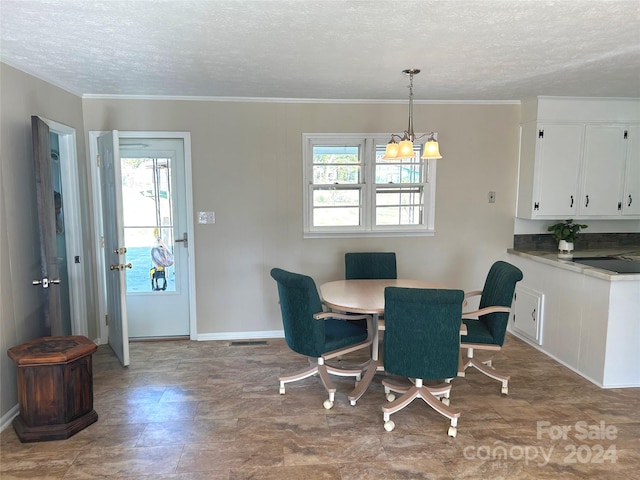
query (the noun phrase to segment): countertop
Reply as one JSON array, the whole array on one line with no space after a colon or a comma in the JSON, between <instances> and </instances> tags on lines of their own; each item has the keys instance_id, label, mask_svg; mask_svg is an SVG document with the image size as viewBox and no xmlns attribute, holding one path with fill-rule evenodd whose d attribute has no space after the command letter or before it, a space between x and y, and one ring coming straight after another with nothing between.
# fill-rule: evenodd
<instances>
[{"instance_id":1,"label":"countertop","mask_svg":"<svg viewBox=\"0 0 640 480\"><path fill-rule=\"evenodd\" d=\"M640 281L640 274L621 274L593 267L572 262L570 259L558 258L558 251L526 250L528 251L511 249L506 250L510 254L519 256L555 267L610 281ZM572 253L574 257L593 257L622 256L628 259L636 260L640 260L640 246L630 246L628 247L582 250L576 250Z\"/></svg>"}]
</instances>

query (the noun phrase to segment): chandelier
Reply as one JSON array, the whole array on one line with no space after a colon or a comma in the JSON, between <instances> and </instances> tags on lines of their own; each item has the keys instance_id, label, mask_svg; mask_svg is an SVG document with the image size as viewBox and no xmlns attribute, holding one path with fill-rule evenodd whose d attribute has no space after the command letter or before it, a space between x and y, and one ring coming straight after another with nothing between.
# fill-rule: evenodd
<instances>
[{"instance_id":1,"label":"chandelier","mask_svg":"<svg viewBox=\"0 0 640 480\"><path fill-rule=\"evenodd\" d=\"M423 147L423 153L420 159L442 159L439 150L439 145L434 132L430 132L416 137L413 126L413 77L421 72L419 69L407 69L402 72L409 77L410 81L409 88L409 118L408 129L404 131L402 136L397 134L391 134L391 139L387 145L383 159L405 159L414 158L413 142L422 138L428 137ZM399 144L396 140L399 140Z\"/></svg>"}]
</instances>

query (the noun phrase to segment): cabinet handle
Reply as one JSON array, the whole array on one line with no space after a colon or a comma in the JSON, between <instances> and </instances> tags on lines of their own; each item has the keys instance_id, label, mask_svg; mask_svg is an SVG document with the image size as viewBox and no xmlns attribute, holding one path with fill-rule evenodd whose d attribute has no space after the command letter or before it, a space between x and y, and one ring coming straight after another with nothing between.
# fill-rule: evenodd
<instances>
[{"instance_id":1,"label":"cabinet handle","mask_svg":"<svg viewBox=\"0 0 640 480\"><path fill-rule=\"evenodd\" d=\"M630 207L632 203L632 197L630 194L628 197L628 207Z\"/></svg>"},{"instance_id":2,"label":"cabinet handle","mask_svg":"<svg viewBox=\"0 0 640 480\"><path fill-rule=\"evenodd\" d=\"M536 321L536 309L534 308L531 315L533 323L534 322Z\"/></svg>"},{"instance_id":3,"label":"cabinet handle","mask_svg":"<svg viewBox=\"0 0 640 480\"><path fill-rule=\"evenodd\" d=\"M574 204L574 198L572 194L570 197L570 208L572 208Z\"/></svg>"},{"instance_id":4,"label":"cabinet handle","mask_svg":"<svg viewBox=\"0 0 640 480\"><path fill-rule=\"evenodd\" d=\"M588 207L589 203L589 195L586 195L586 200L585 207Z\"/></svg>"}]
</instances>

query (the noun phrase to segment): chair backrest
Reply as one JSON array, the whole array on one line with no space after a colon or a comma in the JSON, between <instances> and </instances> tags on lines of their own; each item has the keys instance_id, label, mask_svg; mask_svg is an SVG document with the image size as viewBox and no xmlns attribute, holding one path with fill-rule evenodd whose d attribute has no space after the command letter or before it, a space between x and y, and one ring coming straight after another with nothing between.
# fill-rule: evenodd
<instances>
[{"instance_id":1,"label":"chair backrest","mask_svg":"<svg viewBox=\"0 0 640 480\"><path fill-rule=\"evenodd\" d=\"M384 366L386 372L407 377L433 380L456 377L458 369L461 319L464 294L463 290L426 289L387 287L385 291L385 330L383 346L384 350Z\"/></svg>"},{"instance_id":2,"label":"chair backrest","mask_svg":"<svg viewBox=\"0 0 640 480\"><path fill-rule=\"evenodd\" d=\"M497 261L492 266L485 281L479 305L480 309L491 306L498 306L511 307L515 290L516 283L524 278L521 270L513 265L503 261ZM501 346L503 345L509 317L509 313L505 312L496 312L480 316L479 320L484 322L493 337L496 344Z\"/></svg>"},{"instance_id":3,"label":"chair backrest","mask_svg":"<svg viewBox=\"0 0 640 480\"><path fill-rule=\"evenodd\" d=\"M286 342L290 349L308 357L319 357L324 353L325 331L325 322L314 319L313 315L323 311L322 304L314 281L310 276L289 272L279 268L273 268L270 273L277 283L282 318Z\"/></svg>"},{"instance_id":4,"label":"chair backrest","mask_svg":"<svg viewBox=\"0 0 640 480\"><path fill-rule=\"evenodd\" d=\"M394 252L352 252L345 254L345 279L397 279L396 256Z\"/></svg>"}]
</instances>

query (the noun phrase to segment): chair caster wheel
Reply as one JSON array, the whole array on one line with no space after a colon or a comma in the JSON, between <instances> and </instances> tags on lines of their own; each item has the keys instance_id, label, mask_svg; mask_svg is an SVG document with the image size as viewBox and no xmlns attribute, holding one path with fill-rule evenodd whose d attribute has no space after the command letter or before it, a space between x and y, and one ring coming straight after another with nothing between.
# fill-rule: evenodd
<instances>
[{"instance_id":1,"label":"chair caster wheel","mask_svg":"<svg viewBox=\"0 0 640 480\"><path fill-rule=\"evenodd\" d=\"M385 396L387 400L387 401L391 402L395 400L396 397L395 396L393 393L387 393Z\"/></svg>"},{"instance_id":2,"label":"chair caster wheel","mask_svg":"<svg viewBox=\"0 0 640 480\"><path fill-rule=\"evenodd\" d=\"M457 435L457 428L452 426L450 426L448 430L448 436L455 438Z\"/></svg>"},{"instance_id":3,"label":"chair caster wheel","mask_svg":"<svg viewBox=\"0 0 640 480\"><path fill-rule=\"evenodd\" d=\"M394 422L390 420L384 423L384 429L388 432L390 432L394 430L395 426Z\"/></svg>"},{"instance_id":4,"label":"chair caster wheel","mask_svg":"<svg viewBox=\"0 0 640 480\"><path fill-rule=\"evenodd\" d=\"M323 407L328 410L332 408L334 404L335 403L331 401L328 399L323 402Z\"/></svg>"},{"instance_id":5,"label":"chair caster wheel","mask_svg":"<svg viewBox=\"0 0 640 480\"><path fill-rule=\"evenodd\" d=\"M285 387L283 386L282 385L279 389L279 393L280 395L284 395L285 393Z\"/></svg>"},{"instance_id":6,"label":"chair caster wheel","mask_svg":"<svg viewBox=\"0 0 640 480\"><path fill-rule=\"evenodd\" d=\"M450 398L446 397L443 397L441 400L442 403L446 406L450 406Z\"/></svg>"},{"instance_id":7,"label":"chair caster wheel","mask_svg":"<svg viewBox=\"0 0 640 480\"><path fill-rule=\"evenodd\" d=\"M501 394L506 395L508 395L508 386L502 386L501 390Z\"/></svg>"}]
</instances>

